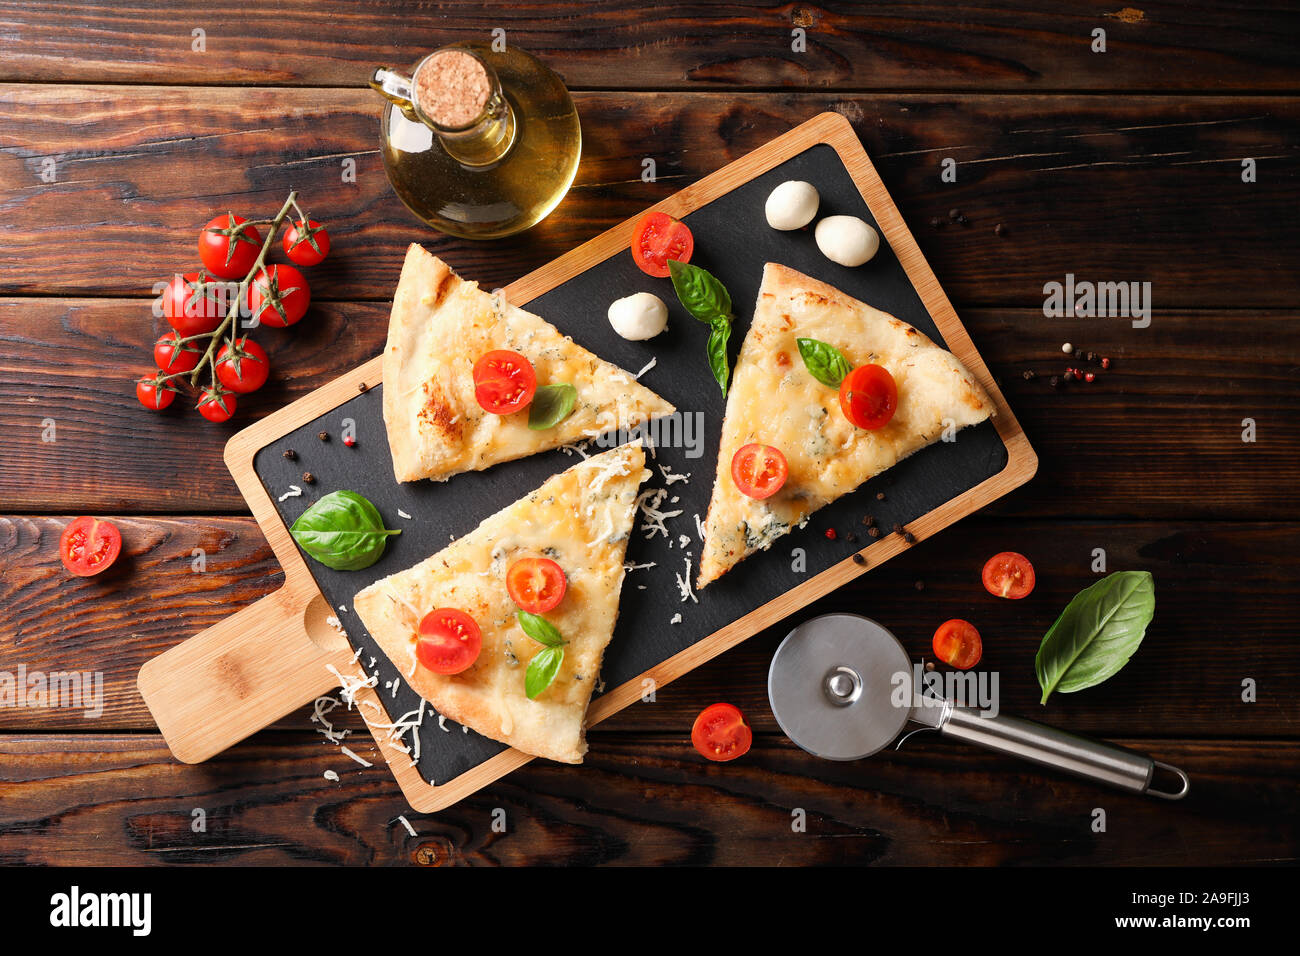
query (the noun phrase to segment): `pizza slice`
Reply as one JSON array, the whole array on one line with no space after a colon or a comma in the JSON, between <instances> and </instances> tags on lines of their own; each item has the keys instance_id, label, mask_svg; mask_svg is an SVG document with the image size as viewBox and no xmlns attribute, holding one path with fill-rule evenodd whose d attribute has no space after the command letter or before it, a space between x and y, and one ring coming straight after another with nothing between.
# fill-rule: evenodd
<instances>
[{"instance_id":1,"label":"pizza slice","mask_svg":"<svg viewBox=\"0 0 1300 956\"><path fill-rule=\"evenodd\" d=\"M579 346L546 321L456 276L445 263L414 243L409 248L394 298L383 362L383 410L396 480L442 479L590 438L616 428L632 429L650 419L673 413L672 405L634 380L628 373ZM530 424L530 411L563 413L563 384L576 389L571 412L555 421L535 414ZM544 389L528 402L530 388Z\"/></svg>"},{"instance_id":2,"label":"pizza slice","mask_svg":"<svg viewBox=\"0 0 1300 956\"><path fill-rule=\"evenodd\" d=\"M953 356L915 328L832 287L779 264L766 264L753 319L736 362L723 425L717 471L707 518L697 587L706 586L754 551L768 548L775 539L806 523L813 512L939 439L949 425L960 428L981 422L993 415L993 404L968 370ZM863 428L851 421L842 407L839 389L814 377L813 366L832 383L863 366L881 366L889 375L871 370L878 380L891 381L896 391L896 409L883 427ZM750 497L738 484L732 463L743 448L738 475L750 492L768 497ZM802 357L799 340L815 341L811 365ZM780 461L764 448L775 448L784 459L787 474L779 489Z\"/></svg>"},{"instance_id":3,"label":"pizza slice","mask_svg":"<svg viewBox=\"0 0 1300 956\"><path fill-rule=\"evenodd\" d=\"M586 750L583 721L617 617L626 545L634 520L639 485L649 474L640 442L632 442L577 463L416 566L376 582L355 595L353 605L362 622L411 687L448 718L527 753L566 763L580 763ZM545 663L560 654L525 631L527 625L537 634L537 622L521 622L517 600L537 612L564 642L558 668L542 691L530 694L545 677ZM482 647L466 668L456 673L439 673L466 664L455 644L445 646L450 633L478 630ZM554 643L555 633L543 632L540 636Z\"/></svg>"}]
</instances>

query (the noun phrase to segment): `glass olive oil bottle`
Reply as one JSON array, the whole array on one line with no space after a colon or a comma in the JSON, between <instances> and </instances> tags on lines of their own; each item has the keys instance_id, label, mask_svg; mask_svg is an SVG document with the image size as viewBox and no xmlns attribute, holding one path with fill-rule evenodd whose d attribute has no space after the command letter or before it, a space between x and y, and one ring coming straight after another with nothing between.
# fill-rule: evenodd
<instances>
[{"instance_id":1,"label":"glass olive oil bottle","mask_svg":"<svg viewBox=\"0 0 1300 956\"><path fill-rule=\"evenodd\" d=\"M389 100L382 117L382 153L388 176L399 197L416 216L440 231L465 238L484 239L513 235L539 222L557 206L574 180L581 152L581 130L574 102L559 77L530 54L514 48L494 53L489 44L468 42L440 48L419 62L410 77L389 68L376 69L369 84Z\"/></svg>"}]
</instances>

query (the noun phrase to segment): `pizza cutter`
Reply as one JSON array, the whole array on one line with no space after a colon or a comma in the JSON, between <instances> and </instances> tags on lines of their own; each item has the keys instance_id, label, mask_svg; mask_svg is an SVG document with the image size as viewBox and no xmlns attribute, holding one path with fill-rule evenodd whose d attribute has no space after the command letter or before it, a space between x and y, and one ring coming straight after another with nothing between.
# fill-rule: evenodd
<instances>
[{"instance_id":1,"label":"pizza cutter","mask_svg":"<svg viewBox=\"0 0 1300 956\"><path fill-rule=\"evenodd\" d=\"M844 761L865 758L888 746L909 723L939 730L940 734L1125 790L1176 801L1186 796L1191 782L1182 770L1133 751L1009 715L983 716L981 709L958 705L917 687L912 664L907 652L889 630L864 616L836 612L814 618L794 628L777 649L768 672L768 697L779 726L794 743L815 756ZM1182 786L1173 792L1152 786L1157 767L1178 776Z\"/></svg>"}]
</instances>

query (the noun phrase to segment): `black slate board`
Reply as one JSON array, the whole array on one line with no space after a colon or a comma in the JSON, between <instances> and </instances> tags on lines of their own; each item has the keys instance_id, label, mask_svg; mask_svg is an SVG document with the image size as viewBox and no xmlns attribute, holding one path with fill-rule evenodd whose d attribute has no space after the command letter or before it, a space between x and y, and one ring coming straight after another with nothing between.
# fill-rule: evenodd
<instances>
[{"instance_id":1,"label":"black slate board","mask_svg":"<svg viewBox=\"0 0 1300 956\"><path fill-rule=\"evenodd\" d=\"M525 304L588 349L634 374L653 357L658 363L640 380L672 402L683 416L700 411L704 425L694 447L660 447L650 465L656 476L643 487L664 487L660 464L692 479L670 486L679 501L662 507L683 512L668 522L672 539L634 533L627 552L628 563L656 562L655 568L632 571L625 579L617 627L600 674L607 689L630 680L868 544L860 519L869 512L883 528L912 521L1003 470L1009 454L990 421L959 433L958 441L933 445L816 514L804 529L793 532L708 587L697 603L682 602L673 574L696 568L699 546L694 515L707 512L725 404L705 362L706 328L678 306L670 282L641 274L626 250ZM419 698L402 680L394 697L388 688L400 672L386 659L351 608L352 596L370 583L421 561L577 460L559 450L439 482L395 483L382 418L382 386L375 387L257 452L253 467L274 501L294 483L305 493L276 504L287 526L320 496L337 489L357 490L377 506L390 528L402 528L377 564L361 572L335 572L307 557L305 562L367 665L379 675L378 695L394 718L419 707ZM733 363L747 327L766 261L779 262L824 281L911 324L941 344L943 340L888 244L866 266L851 270L831 262L818 251L810 229L786 234L767 227L762 207L772 188L789 178L813 182L822 197L819 215L851 214L876 224L834 149L818 144L685 217L697 241L693 261L719 277L730 291L737 318L729 348ZM420 774L439 786L506 748L501 744L447 722L450 734L427 717L422 729ZM605 317L609 302L637 291L652 291L670 304L669 330L648 343L627 342L614 333ZM348 418L354 422L357 446L348 449L339 438ZM806 571L791 570L794 548L806 551ZM304 469L316 475L315 485L302 483ZM297 451L297 462L281 457L288 447ZM327 444L316 437L323 429L332 435ZM845 540L850 531L860 536L857 544ZM683 550L678 534L691 538Z\"/></svg>"}]
</instances>

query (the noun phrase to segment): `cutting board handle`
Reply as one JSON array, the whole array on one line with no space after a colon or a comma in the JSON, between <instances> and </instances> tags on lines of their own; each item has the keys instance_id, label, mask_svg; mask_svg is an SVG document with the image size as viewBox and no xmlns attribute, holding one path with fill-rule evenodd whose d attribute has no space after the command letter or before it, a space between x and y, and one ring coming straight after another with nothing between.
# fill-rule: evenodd
<instances>
[{"instance_id":1,"label":"cutting board handle","mask_svg":"<svg viewBox=\"0 0 1300 956\"><path fill-rule=\"evenodd\" d=\"M136 684L172 753L184 763L201 763L340 685L329 665L342 673L354 672L353 653L344 636L326 623L331 609L322 596L282 587L142 665Z\"/></svg>"}]
</instances>

